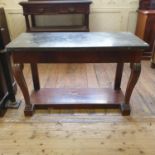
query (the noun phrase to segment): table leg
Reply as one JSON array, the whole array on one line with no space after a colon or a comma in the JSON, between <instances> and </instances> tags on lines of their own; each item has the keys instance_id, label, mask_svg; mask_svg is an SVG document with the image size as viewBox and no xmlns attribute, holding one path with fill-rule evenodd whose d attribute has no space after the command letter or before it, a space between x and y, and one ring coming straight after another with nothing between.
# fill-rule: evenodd
<instances>
[{"instance_id":1,"label":"table leg","mask_svg":"<svg viewBox=\"0 0 155 155\"><path fill-rule=\"evenodd\" d=\"M114 89L116 90L120 90L121 83L123 70L124 66L124 63L117 63L117 65L115 77Z\"/></svg>"},{"instance_id":2,"label":"table leg","mask_svg":"<svg viewBox=\"0 0 155 155\"><path fill-rule=\"evenodd\" d=\"M31 63L31 69L33 82L34 88L36 91L40 89L40 86L39 77L37 64Z\"/></svg>"},{"instance_id":3,"label":"table leg","mask_svg":"<svg viewBox=\"0 0 155 155\"><path fill-rule=\"evenodd\" d=\"M123 115L129 115L130 113L130 108L129 103L131 95L136 84L139 78L141 71L141 64L139 63L133 63L132 65L131 72L127 87L125 94L125 103L121 104L121 110Z\"/></svg>"},{"instance_id":4,"label":"table leg","mask_svg":"<svg viewBox=\"0 0 155 155\"><path fill-rule=\"evenodd\" d=\"M6 107L9 108L18 108L20 105L20 101L17 101L15 95L16 92L13 85L12 76L11 64L10 54L5 51L4 52L0 54L2 54L1 64L2 62L4 77L5 77L8 94L8 97L9 101L7 103Z\"/></svg>"},{"instance_id":5,"label":"table leg","mask_svg":"<svg viewBox=\"0 0 155 155\"><path fill-rule=\"evenodd\" d=\"M26 117L27 116L32 116L34 112L34 106L35 105L31 104L30 97L28 90L28 88L23 74L21 65L17 64L16 65L15 64L13 68L14 74L14 75L19 86L23 94L26 106L24 112Z\"/></svg>"}]
</instances>

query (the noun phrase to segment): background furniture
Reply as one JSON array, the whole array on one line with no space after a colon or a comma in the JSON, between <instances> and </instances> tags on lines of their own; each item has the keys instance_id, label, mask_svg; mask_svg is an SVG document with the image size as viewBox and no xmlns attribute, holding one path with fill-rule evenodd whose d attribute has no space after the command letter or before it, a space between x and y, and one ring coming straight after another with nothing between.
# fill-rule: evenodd
<instances>
[{"instance_id":1,"label":"background furniture","mask_svg":"<svg viewBox=\"0 0 155 155\"><path fill-rule=\"evenodd\" d=\"M138 16L136 30L135 34L142 39L147 42L150 46L148 50L143 53L143 59L150 59L152 55L153 43L154 43L155 35L155 30L154 32L155 26L155 10L138 10Z\"/></svg>"},{"instance_id":2,"label":"background furniture","mask_svg":"<svg viewBox=\"0 0 155 155\"><path fill-rule=\"evenodd\" d=\"M104 33L82 32L66 33L68 32L51 33L47 33L24 33L19 36L16 40L16 42L13 42L7 46L7 52L14 54L13 60L17 65L14 67L16 79L22 91L25 100L26 106L24 111L26 116L33 115L35 108L50 108L48 107L57 108L120 108L123 115L130 115L130 108L129 103L132 92L137 81L139 77L141 69L141 59L143 51L148 47L148 44L134 36L133 34L129 33ZM117 63L117 67L115 79L114 89L109 88L103 89L91 89L87 88L81 89L65 89L54 88L52 89L48 88L38 90L33 92L31 100L29 94L27 86L19 63ZM123 68L123 63L132 63L131 69L131 73L129 81L126 90L125 95L123 95L121 88L121 83Z\"/></svg>"},{"instance_id":3,"label":"background furniture","mask_svg":"<svg viewBox=\"0 0 155 155\"><path fill-rule=\"evenodd\" d=\"M139 9L142 10L150 10L155 9L155 1L153 0L140 0L139 5Z\"/></svg>"},{"instance_id":4,"label":"background furniture","mask_svg":"<svg viewBox=\"0 0 155 155\"><path fill-rule=\"evenodd\" d=\"M71 31L75 32L76 31L80 32L80 31L84 32L85 31L89 31L89 14L91 1L89 0L74 0L70 1L66 0L62 1L32 1L32 0L29 2L20 2L20 4L23 8L23 12L25 17L26 22L27 32L44 32L42 31L50 32ZM84 18L83 19L82 25L77 25L63 26L57 25L59 26L37 26L36 23L35 16L40 15L58 15L62 14L82 14ZM31 19L30 21L29 17L30 15Z\"/></svg>"},{"instance_id":5,"label":"background furniture","mask_svg":"<svg viewBox=\"0 0 155 155\"><path fill-rule=\"evenodd\" d=\"M19 105L19 103L17 107L15 96L16 90L17 89L16 86L15 82L13 78L11 67L11 64L7 56L6 55L5 48L4 50L6 43L7 45L10 41L10 37L7 24L5 13L3 8L0 8L0 116L3 116L6 110L6 105L7 103L7 107L12 107L17 108Z\"/></svg>"}]
</instances>

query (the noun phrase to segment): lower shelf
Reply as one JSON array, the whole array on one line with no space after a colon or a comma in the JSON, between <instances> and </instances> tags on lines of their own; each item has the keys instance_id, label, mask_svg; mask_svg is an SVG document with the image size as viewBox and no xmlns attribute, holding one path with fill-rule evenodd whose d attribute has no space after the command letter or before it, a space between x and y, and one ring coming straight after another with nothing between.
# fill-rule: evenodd
<instances>
[{"instance_id":1,"label":"lower shelf","mask_svg":"<svg viewBox=\"0 0 155 155\"><path fill-rule=\"evenodd\" d=\"M47 88L43 88L45 89L41 89L38 91L34 91L31 96L31 102L34 104L35 108L61 108L65 109L76 108L101 108L120 108L120 104L124 103L124 96L121 90L116 91L112 89L107 88L103 89L93 88L95 89L87 89L89 88L81 89L73 89L59 88L55 89Z\"/></svg>"},{"instance_id":2,"label":"lower shelf","mask_svg":"<svg viewBox=\"0 0 155 155\"><path fill-rule=\"evenodd\" d=\"M32 27L31 26L30 31L35 32L87 32L88 31L88 27L84 25L85 26L81 25L83 26L79 25L81 26L57 26L53 27L55 26L51 27L53 26L47 27L40 27L42 26L38 27L40 26L36 27Z\"/></svg>"}]
</instances>

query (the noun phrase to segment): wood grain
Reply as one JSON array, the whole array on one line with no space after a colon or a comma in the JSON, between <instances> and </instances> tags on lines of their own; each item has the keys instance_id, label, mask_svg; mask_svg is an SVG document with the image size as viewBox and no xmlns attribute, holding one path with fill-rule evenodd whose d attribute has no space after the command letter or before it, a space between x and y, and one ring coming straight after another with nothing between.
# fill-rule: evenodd
<instances>
[{"instance_id":1,"label":"wood grain","mask_svg":"<svg viewBox=\"0 0 155 155\"><path fill-rule=\"evenodd\" d=\"M138 15L138 19L137 23L136 30L135 34L141 38L142 39L144 39L145 30L147 18L147 15L145 14L139 13Z\"/></svg>"},{"instance_id":2,"label":"wood grain","mask_svg":"<svg viewBox=\"0 0 155 155\"><path fill-rule=\"evenodd\" d=\"M7 155L32 155L30 154L39 155L45 154L50 155L79 155L83 154L88 155L100 155L104 154L109 155L141 155L145 154L154 155L155 149L154 145L155 133L155 94L154 96L155 89L154 85L155 81L155 74L154 70L150 68L150 62L144 61L142 64L142 72L138 84L137 84L131 99L131 116L127 117L121 116L120 111L114 110L107 110L103 109L97 110L96 109L92 110L47 110L37 110L34 116L26 119L23 113L24 103L23 103L18 110L8 110L4 118L0 118L0 154ZM113 88L113 80L115 73L115 65L111 64L79 64L81 65L73 64L51 64L47 65L43 64L39 66L40 78L42 87L48 86L54 88L58 87L61 88L70 88L72 86L77 88L81 87L95 88L99 87L102 88L104 87L103 83L105 82L107 86ZM124 92L130 73L130 68L129 64L125 64L122 82L122 88ZM31 77L30 66L25 64L24 72L30 91L32 91L33 87ZM70 71L70 77L76 75L81 78L81 82L75 82L63 84L67 78L69 78L68 74L64 74ZM18 88L17 97L22 99L21 93ZM93 76L88 81L87 74L92 74ZM80 68L84 68L82 77L81 75ZM82 81L84 76L86 80ZM71 72L70 68L74 68ZM62 73L64 77L64 79L62 78Z\"/></svg>"},{"instance_id":3,"label":"wood grain","mask_svg":"<svg viewBox=\"0 0 155 155\"><path fill-rule=\"evenodd\" d=\"M155 150L153 141L155 137L154 131L155 127L155 122L146 122L142 123L137 121L133 122L129 122L127 123L121 122L117 124L109 123L87 123L86 126L84 122L76 123L34 123L36 124L18 123L10 124L0 125L4 129L0 133L1 140L0 147L0 153L3 154L12 155L19 154L26 155L30 154L39 155L45 154L50 155L79 155L83 154L90 155L102 154L113 155L124 155L124 154L128 155L133 154L137 155L146 154L153 155Z\"/></svg>"},{"instance_id":4,"label":"wood grain","mask_svg":"<svg viewBox=\"0 0 155 155\"><path fill-rule=\"evenodd\" d=\"M48 65L44 64L40 64L39 67L40 79L41 87L43 88L47 87L48 88L96 88L103 88L108 87L113 88L113 81L115 73L116 65L114 64L50 64ZM155 92L154 84L153 83L155 82L154 75L154 70L151 69L148 61L144 61L142 64L142 72L138 83L137 84L132 97L131 96L131 101L132 115L137 116L153 115L155 112L155 104L154 106L155 97L153 92ZM124 67L124 71L122 81L122 89L125 94L125 91L128 80L130 73L130 68L128 63ZM32 84L31 75L29 65L26 65L24 72L26 79L26 81L29 87L29 91L32 92L33 89ZM17 95L21 100L23 98L19 90ZM93 74L93 76L87 76L90 75Z\"/></svg>"}]
</instances>

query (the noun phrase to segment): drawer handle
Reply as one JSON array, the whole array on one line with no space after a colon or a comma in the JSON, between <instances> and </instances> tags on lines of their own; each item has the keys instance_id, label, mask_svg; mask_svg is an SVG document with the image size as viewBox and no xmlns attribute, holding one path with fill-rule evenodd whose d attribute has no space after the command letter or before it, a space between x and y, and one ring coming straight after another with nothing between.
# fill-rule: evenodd
<instances>
[{"instance_id":1,"label":"drawer handle","mask_svg":"<svg viewBox=\"0 0 155 155\"><path fill-rule=\"evenodd\" d=\"M75 8L74 7L70 7L69 10L70 14L71 13L75 12Z\"/></svg>"}]
</instances>

